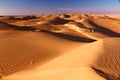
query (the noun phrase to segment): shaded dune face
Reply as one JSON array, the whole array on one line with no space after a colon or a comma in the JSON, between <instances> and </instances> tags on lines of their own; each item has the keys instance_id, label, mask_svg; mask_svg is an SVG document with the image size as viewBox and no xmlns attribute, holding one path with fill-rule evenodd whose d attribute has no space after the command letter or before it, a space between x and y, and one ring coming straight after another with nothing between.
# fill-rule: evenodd
<instances>
[{"instance_id":1,"label":"shaded dune face","mask_svg":"<svg viewBox=\"0 0 120 80\"><path fill-rule=\"evenodd\" d=\"M57 16L55 17L53 17L49 19L48 17L47 21L44 22L44 24L49 24L60 25L65 24L73 20L69 20L62 18L61 18Z\"/></svg>"},{"instance_id":2,"label":"shaded dune face","mask_svg":"<svg viewBox=\"0 0 120 80\"><path fill-rule=\"evenodd\" d=\"M94 22L93 20L90 20L89 22L95 29L97 29L98 32L102 33L111 37L120 37L120 33L119 32L120 32L120 27L119 27L120 25L117 23L112 22L113 24L110 23L109 25L105 25L108 24L109 20L105 22L104 22L104 20L103 21L102 20L100 24L98 24L100 22L96 23L97 21L97 19ZM118 24L117 26L115 24ZM115 26L115 28L112 27ZM115 30L113 31L113 29ZM108 27L111 26L111 27ZM98 21L100 21L98 20ZM111 29L110 28L111 28ZM113 28L113 29L112 28Z\"/></svg>"},{"instance_id":3,"label":"shaded dune face","mask_svg":"<svg viewBox=\"0 0 120 80\"><path fill-rule=\"evenodd\" d=\"M24 26L21 27L9 24L5 22L0 22L0 29L3 30L15 30L28 31L35 31L35 28Z\"/></svg>"},{"instance_id":4,"label":"shaded dune face","mask_svg":"<svg viewBox=\"0 0 120 80\"><path fill-rule=\"evenodd\" d=\"M97 57L97 61L95 62L94 66L92 66L97 72L97 73L106 78L108 79L106 80L120 80L120 39L118 38L110 38L112 39L108 38L106 39L104 39L103 42L103 47L104 51L105 52L101 53L101 55Z\"/></svg>"},{"instance_id":5,"label":"shaded dune face","mask_svg":"<svg viewBox=\"0 0 120 80\"><path fill-rule=\"evenodd\" d=\"M93 22L94 22L94 24L101 26L104 28L108 29L112 31L120 34L120 29L119 25L120 27L119 20L116 20L116 18L110 19L112 18L106 18L105 16L103 17L98 17L89 19Z\"/></svg>"}]
</instances>

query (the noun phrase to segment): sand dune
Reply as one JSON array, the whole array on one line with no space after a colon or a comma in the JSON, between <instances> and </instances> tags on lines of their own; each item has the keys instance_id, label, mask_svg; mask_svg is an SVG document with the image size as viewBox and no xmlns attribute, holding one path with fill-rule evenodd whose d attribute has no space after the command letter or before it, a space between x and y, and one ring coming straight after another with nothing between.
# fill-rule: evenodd
<instances>
[{"instance_id":1,"label":"sand dune","mask_svg":"<svg viewBox=\"0 0 120 80\"><path fill-rule=\"evenodd\" d=\"M120 18L120 14L108 14L106 15L112 18L117 19L119 20Z\"/></svg>"},{"instance_id":2,"label":"sand dune","mask_svg":"<svg viewBox=\"0 0 120 80\"><path fill-rule=\"evenodd\" d=\"M120 74L119 70L120 64L119 64L120 42L120 22L119 18L116 17L117 16L119 17L119 15L112 15L78 14L60 14L58 15L49 15L27 16L1 16L0 19L0 79L5 80L119 80L120 78L119 74Z\"/></svg>"},{"instance_id":3,"label":"sand dune","mask_svg":"<svg viewBox=\"0 0 120 80\"><path fill-rule=\"evenodd\" d=\"M105 20L104 17L102 18L97 17L97 18L92 19L93 22L100 26L108 29L114 32L119 33L120 33L120 26L119 28L120 25L118 21L114 20L107 18L109 19L106 18Z\"/></svg>"},{"instance_id":4,"label":"sand dune","mask_svg":"<svg viewBox=\"0 0 120 80\"><path fill-rule=\"evenodd\" d=\"M1 16L0 21L8 23L13 25L22 27L24 26L33 28L38 29L35 31L39 31L43 30L51 32L65 34L77 36L85 38L88 38L96 40L109 37L119 37L120 35L120 27L119 20L115 19L112 18L107 15L106 16L104 15L100 15L84 14L64 14L60 15L54 15L56 16L51 15L47 15L35 16L37 17L33 16L28 16L24 17L26 16L20 17L22 16L15 17L11 16L13 17L2 17ZM67 18L64 16L68 16ZM73 25L73 29L72 27ZM7 21L9 22L6 22ZM82 32L84 33L81 33Z\"/></svg>"},{"instance_id":5,"label":"sand dune","mask_svg":"<svg viewBox=\"0 0 120 80\"><path fill-rule=\"evenodd\" d=\"M119 44L120 44L119 40L120 40L119 38L107 38L109 39L99 40L99 41L84 45L72 50L64 54L59 57L58 57L43 65L38 65L36 68L29 70L16 73L5 78L5 80L16 80L14 79L21 80L25 80L27 79L32 80L36 79L37 80L41 79L44 80L80 80L115 80L119 80L119 66L120 68L119 61L119 56L118 58L120 51ZM89 52L85 50L91 49ZM112 49L112 50L110 49L111 47ZM99 69L99 73L98 71ZM86 76L87 74L87 78ZM111 65L112 64L114 65Z\"/></svg>"},{"instance_id":6,"label":"sand dune","mask_svg":"<svg viewBox=\"0 0 120 80\"><path fill-rule=\"evenodd\" d=\"M99 32L96 32L98 31L94 28L90 28L81 23L77 22L78 23L74 22L73 22L66 24L67 28L69 28L79 33L76 34L81 34L81 35L78 36L84 37L95 40L99 40L99 39L107 37L107 36ZM83 35L85 36L80 36Z\"/></svg>"},{"instance_id":7,"label":"sand dune","mask_svg":"<svg viewBox=\"0 0 120 80\"><path fill-rule=\"evenodd\" d=\"M0 41L0 49L1 47L0 54L0 72L3 76L8 75L23 69L27 66L31 65L31 62L35 63L37 62L36 59L38 59L40 60L40 64L42 64L42 62L41 60L45 61L51 59L49 58L54 57L60 55L62 53L67 51L68 50L78 46L81 43L78 43L70 41L56 37L53 36L49 34L45 33L24 32L18 31L0 31L1 32Z\"/></svg>"}]
</instances>

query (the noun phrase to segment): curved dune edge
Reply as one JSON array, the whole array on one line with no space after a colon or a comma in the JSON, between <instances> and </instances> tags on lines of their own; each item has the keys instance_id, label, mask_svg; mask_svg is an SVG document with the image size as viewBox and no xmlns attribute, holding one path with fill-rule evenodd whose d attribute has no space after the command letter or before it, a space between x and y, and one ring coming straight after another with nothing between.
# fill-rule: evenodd
<instances>
[{"instance_id":1,"label":"curved dune edge","mask_svg":"<svg viewBox=\"0 0 120 80\"><path fill-rule=\"evenodd\" d=\"M74 30L82 35L83 35L88 38L91 39L95 40L99 40L100 38L93 36L92 36L87 33L86 33L80 29L79 28L78 26L74 25L67 25L69 26L65 26L67 27Z\"/></svg>"},{"instance_id":2,"label":"curved dune edge","mask_svg":"<svg viewBox=\"0 0 120 80\"><path fill-rule=\"evenodd\" d=\"M0 76L6 76L22 70L26 68L27 67L33 66L37 63L41 64L41 65L50 60L60 55L65 52L75 48L80 45L82 44L80 43L71 41L60 38L46 33L39 32L35 32L13 31L0 31L1 35L0 36L0 68Z\"/></svg>"},{"instance_id":3,"label":"curved dune edge","mask_svg":"<svg viewBox=\"0 0 120 80\"><path fill-rule=\"evenodd\" d=\"M119 80L118 75L116 75L116 71L118 71L117 73L119 74L119 63L120 62L116 63L116 58L117 60L118 59L117 61L119 61L118 54L119 56L120 47L119 49L120 43L120 39L118 38L106 38L108 39L99 40L95 42L84 45L79 47L64 54L41 66L41 65L36 66L36 68L30 70L24 71L19 72L12 75L10 75L4 78L4 80L38 80L42 79L43 80L78 80L107 80L104 78L109 78L105 76L100 76L100 73L96 73L94 69L91 68L93 67L103 72L109 76L110 80ZM109 61L114 61L114 65L112 67L111 64L112 62ZM108 69L115 70L115 73L113 70L112 72ZM112 50L108 49L111 48ZM114 56L110 56L112 55L114 55ZM117 70L116 68L117 66ZM86 76L87 74L87 78ZM110 54L111 52L111 55Z\"/></svg>"}]
</instances>

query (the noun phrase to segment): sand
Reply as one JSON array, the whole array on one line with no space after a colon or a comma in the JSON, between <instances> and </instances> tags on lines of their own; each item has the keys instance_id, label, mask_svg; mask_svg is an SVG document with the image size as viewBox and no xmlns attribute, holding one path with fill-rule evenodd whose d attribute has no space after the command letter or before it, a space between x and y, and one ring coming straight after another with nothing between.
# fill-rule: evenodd
<instances>
[{"instance_id":1,"label":"sand","mask_svg":"<svg viewBox=\"0 0 120 80\"><path fill-rule=\"evenodd\" d=\"M105 15L83 14L62 14L60 15L49 15L27 16L14 16L0 17L0 79L5 80L119 80L120 76L118 75L120 74L119 70L120 64L119 65L120 43L120 28L119 19L114 17L116 15Z\"/></svg>"},{"instance_id":2,"label":"sand","mask_svg":"<svg viewBox=\"0 0 120 80\"><path fill-rule=\"evenodd\" d=\"M35 63L37 62L37 58L38 60L39 58L40 62L41 65L44 61L49 60L49 59L59 55L62 53L66 52L66 51L79 45L75 42L73 42L58 38L53 36L46 33L41 33L35 32L37 33L32 32L28 32L14 31L10 31L6 32L2 31L2 35L3 34L1 37L0 42L1 47L0 45L1 50L0 51L1 55L0 62L1 67L0 71L2 75L8 75L15 72L20 70L24 68L26 66L30 65L32 61ZM43 62L41 61L42 59L43 61ZM71 45L73 46L70 46Z\"/></svg>"},{"instance_id":3,"label":"sand","mask_svg":"<svg viewBox=\"0 0 120 80\"><path fill-rule=\"evenodd\" d=\"M25 80L27 79L32 80L36 79L37 80L41 79L44 80L68 80L66 79L73 80L107 80L105 79L106 78L110 80L119 80L119 66L120 68L119 61L119 56L118 58L120 51L119 41L120 39L118 38L108 38L106 39L97 41L92 43L86 44L70 51L54 59L47 63L42 65L38 65L36 68L30 70L24 71L19 72L9 76L4 79L7 80L16 80L14 79L21 80ZM96 73L97 70L101 70L99 71L106 73L104 74L105 78L101 76L97 74L101 74L100 72ZM116 43L110 43L114 41ZM108 49L111 48L112 48L112 50ZM113 64L112 66L110 65ZM94 70L92 69L95 68ZM107 76L105 75L106 74L107 74ZM90 51L87 51L88 50Z\"/></svg>"}]
</instances>

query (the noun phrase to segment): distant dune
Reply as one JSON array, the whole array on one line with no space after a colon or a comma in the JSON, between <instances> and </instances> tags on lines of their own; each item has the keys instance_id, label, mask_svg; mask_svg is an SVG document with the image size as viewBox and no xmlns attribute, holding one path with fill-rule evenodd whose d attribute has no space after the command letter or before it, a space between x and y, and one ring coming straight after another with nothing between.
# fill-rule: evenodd
<instances>
[{"instance_id":1,"label":"distant dune","mask_svg":"<svg viewBox=\"0 0 120 80\"><path fill-rule=\"evenodd\" d=\"M0 79L3 80L119 80L120 78L120 62L119 58L120 50L120 20L119 15L111 14L112 15L105 14L107 15L87 14L60 14L58 15L48 15L26 16L1 16L0 19Z\"/></svg>"}]
</instances>

